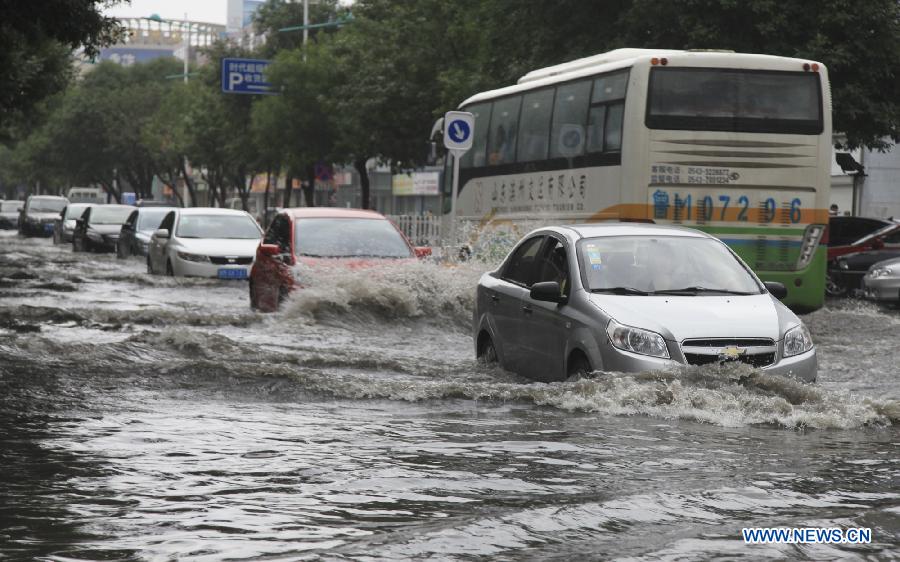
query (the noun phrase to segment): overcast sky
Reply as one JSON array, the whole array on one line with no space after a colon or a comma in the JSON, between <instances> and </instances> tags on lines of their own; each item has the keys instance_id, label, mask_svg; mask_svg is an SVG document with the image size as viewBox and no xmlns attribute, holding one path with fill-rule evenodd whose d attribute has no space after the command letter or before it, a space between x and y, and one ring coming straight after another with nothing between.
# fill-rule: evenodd
<instances>
[{"instance_id":1,"label":"overcast sky","mask_svg":"<svg viewBox=\"0 0 900 562\"><path fill-rule=\"evenodd\" d=\"M227 13L227 0L131 0L130 4L122 3L104 10L105 13L116 17L147 17L153 14L157 14L165 19L183 19L186 12L188 20L225 25Z\"/></svg>"}]
</instances>

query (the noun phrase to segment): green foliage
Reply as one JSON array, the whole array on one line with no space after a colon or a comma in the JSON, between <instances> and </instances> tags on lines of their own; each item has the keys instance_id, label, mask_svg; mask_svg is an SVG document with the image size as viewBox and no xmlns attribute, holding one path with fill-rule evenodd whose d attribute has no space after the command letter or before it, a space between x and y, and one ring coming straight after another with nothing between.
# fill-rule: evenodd
<instances>
[{"instance_id":1,"label":"green foliage","mask_svg":"<svg viewBox=\"0 0 900 562\"><path fill-rule=\"evenodd\" d=\"M87 56L96 55L100 47L111 42L122 32L115 19L102 15L101 10L111 3L107 0L44 0L38 1L0 0L0 68L4 68L0 76L0 142L23 136L43 117L42 103L49 97L65 88L71 77L71 52L82 47Z\"/></svg>"}]
</instances>

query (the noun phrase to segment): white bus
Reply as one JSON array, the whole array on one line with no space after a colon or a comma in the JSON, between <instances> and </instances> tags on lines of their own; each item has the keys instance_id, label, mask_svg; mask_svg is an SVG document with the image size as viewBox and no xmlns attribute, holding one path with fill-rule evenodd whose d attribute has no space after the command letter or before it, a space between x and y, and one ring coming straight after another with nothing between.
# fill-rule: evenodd
<instances>
[{"instance_id":1,"label":"white bus","mask_svg":"<svg viewBox=\"0 0 900 562\"><path fill-rule=\"evenodd\" d=\"M727 52L622 49L530 72L515 85L477 94L459 105L476 116L472 149L461 158L457 213L462 223L480 229L505 225L523 229L538 222L557 223L610 220L682 224L704 230L726 241L764 280L781 281L788 289L787 304L799 309L816 309L823 305L826 254L823 240L828 221L831 145L830 90L825 67L818 62L773 56Z\"/></svg>"}]
</instances>

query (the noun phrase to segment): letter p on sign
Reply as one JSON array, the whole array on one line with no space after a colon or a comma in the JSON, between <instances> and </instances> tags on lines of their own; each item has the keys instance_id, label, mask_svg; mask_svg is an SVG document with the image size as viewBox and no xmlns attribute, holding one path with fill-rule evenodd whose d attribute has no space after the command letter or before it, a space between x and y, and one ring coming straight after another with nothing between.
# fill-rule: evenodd
<instances>
[{"instance_id":1,"label":"letter p on sign","mask_svg":"<svg viewBox=\"0 0 900 562\"><path fill-rule=\"evenodd\" d=\"M228 89L232 90L238 85L242 84L244 81L243 74L239 72L228 72Z\"/></svg>"}]
</instances>

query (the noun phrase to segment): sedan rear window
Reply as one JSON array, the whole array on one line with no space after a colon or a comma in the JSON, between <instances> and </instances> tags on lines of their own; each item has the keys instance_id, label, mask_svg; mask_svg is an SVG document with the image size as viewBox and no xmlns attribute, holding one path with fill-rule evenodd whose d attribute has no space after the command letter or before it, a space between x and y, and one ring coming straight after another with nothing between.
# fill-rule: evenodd
<instances>
[{"instance_id":1,"label":"sedan rear window","mask_svg":"<svg viewBox=\"0 0 900 562\"><path fill-rule=\"evenodd\" d=\"M28 204L28 209L30 212L41 213L59 213L68 203L67 199L52 197L54 198L33 197Z\"/></svg>"},{"instance_id":2,"label":"sedan rear window","mask_svg":"<svg viewBox=\"0 0 900 562\"><path fill-rule=\"evenodd\" d=\"M343 258L354 257L397 258L409 258L413 255L409 246L397 229L388 220L345 218L308 218L295 220L295 238L296 254L302 256Z\"/></svg>"},{"instance_id":3,"label":"sedan rear window","mask_svg":"<svg viewBox=\"0 0 900 562\"><path fill-rule=\"evenodd\" d=\"M590 238L579 241L578 250L585 286L591 290L631 289L647 293L684 290L733 292L759 295L761 287L742 263L737 260L724 244L715 239L672 236L621 236Z\"/></svg>"}]
</instances>

